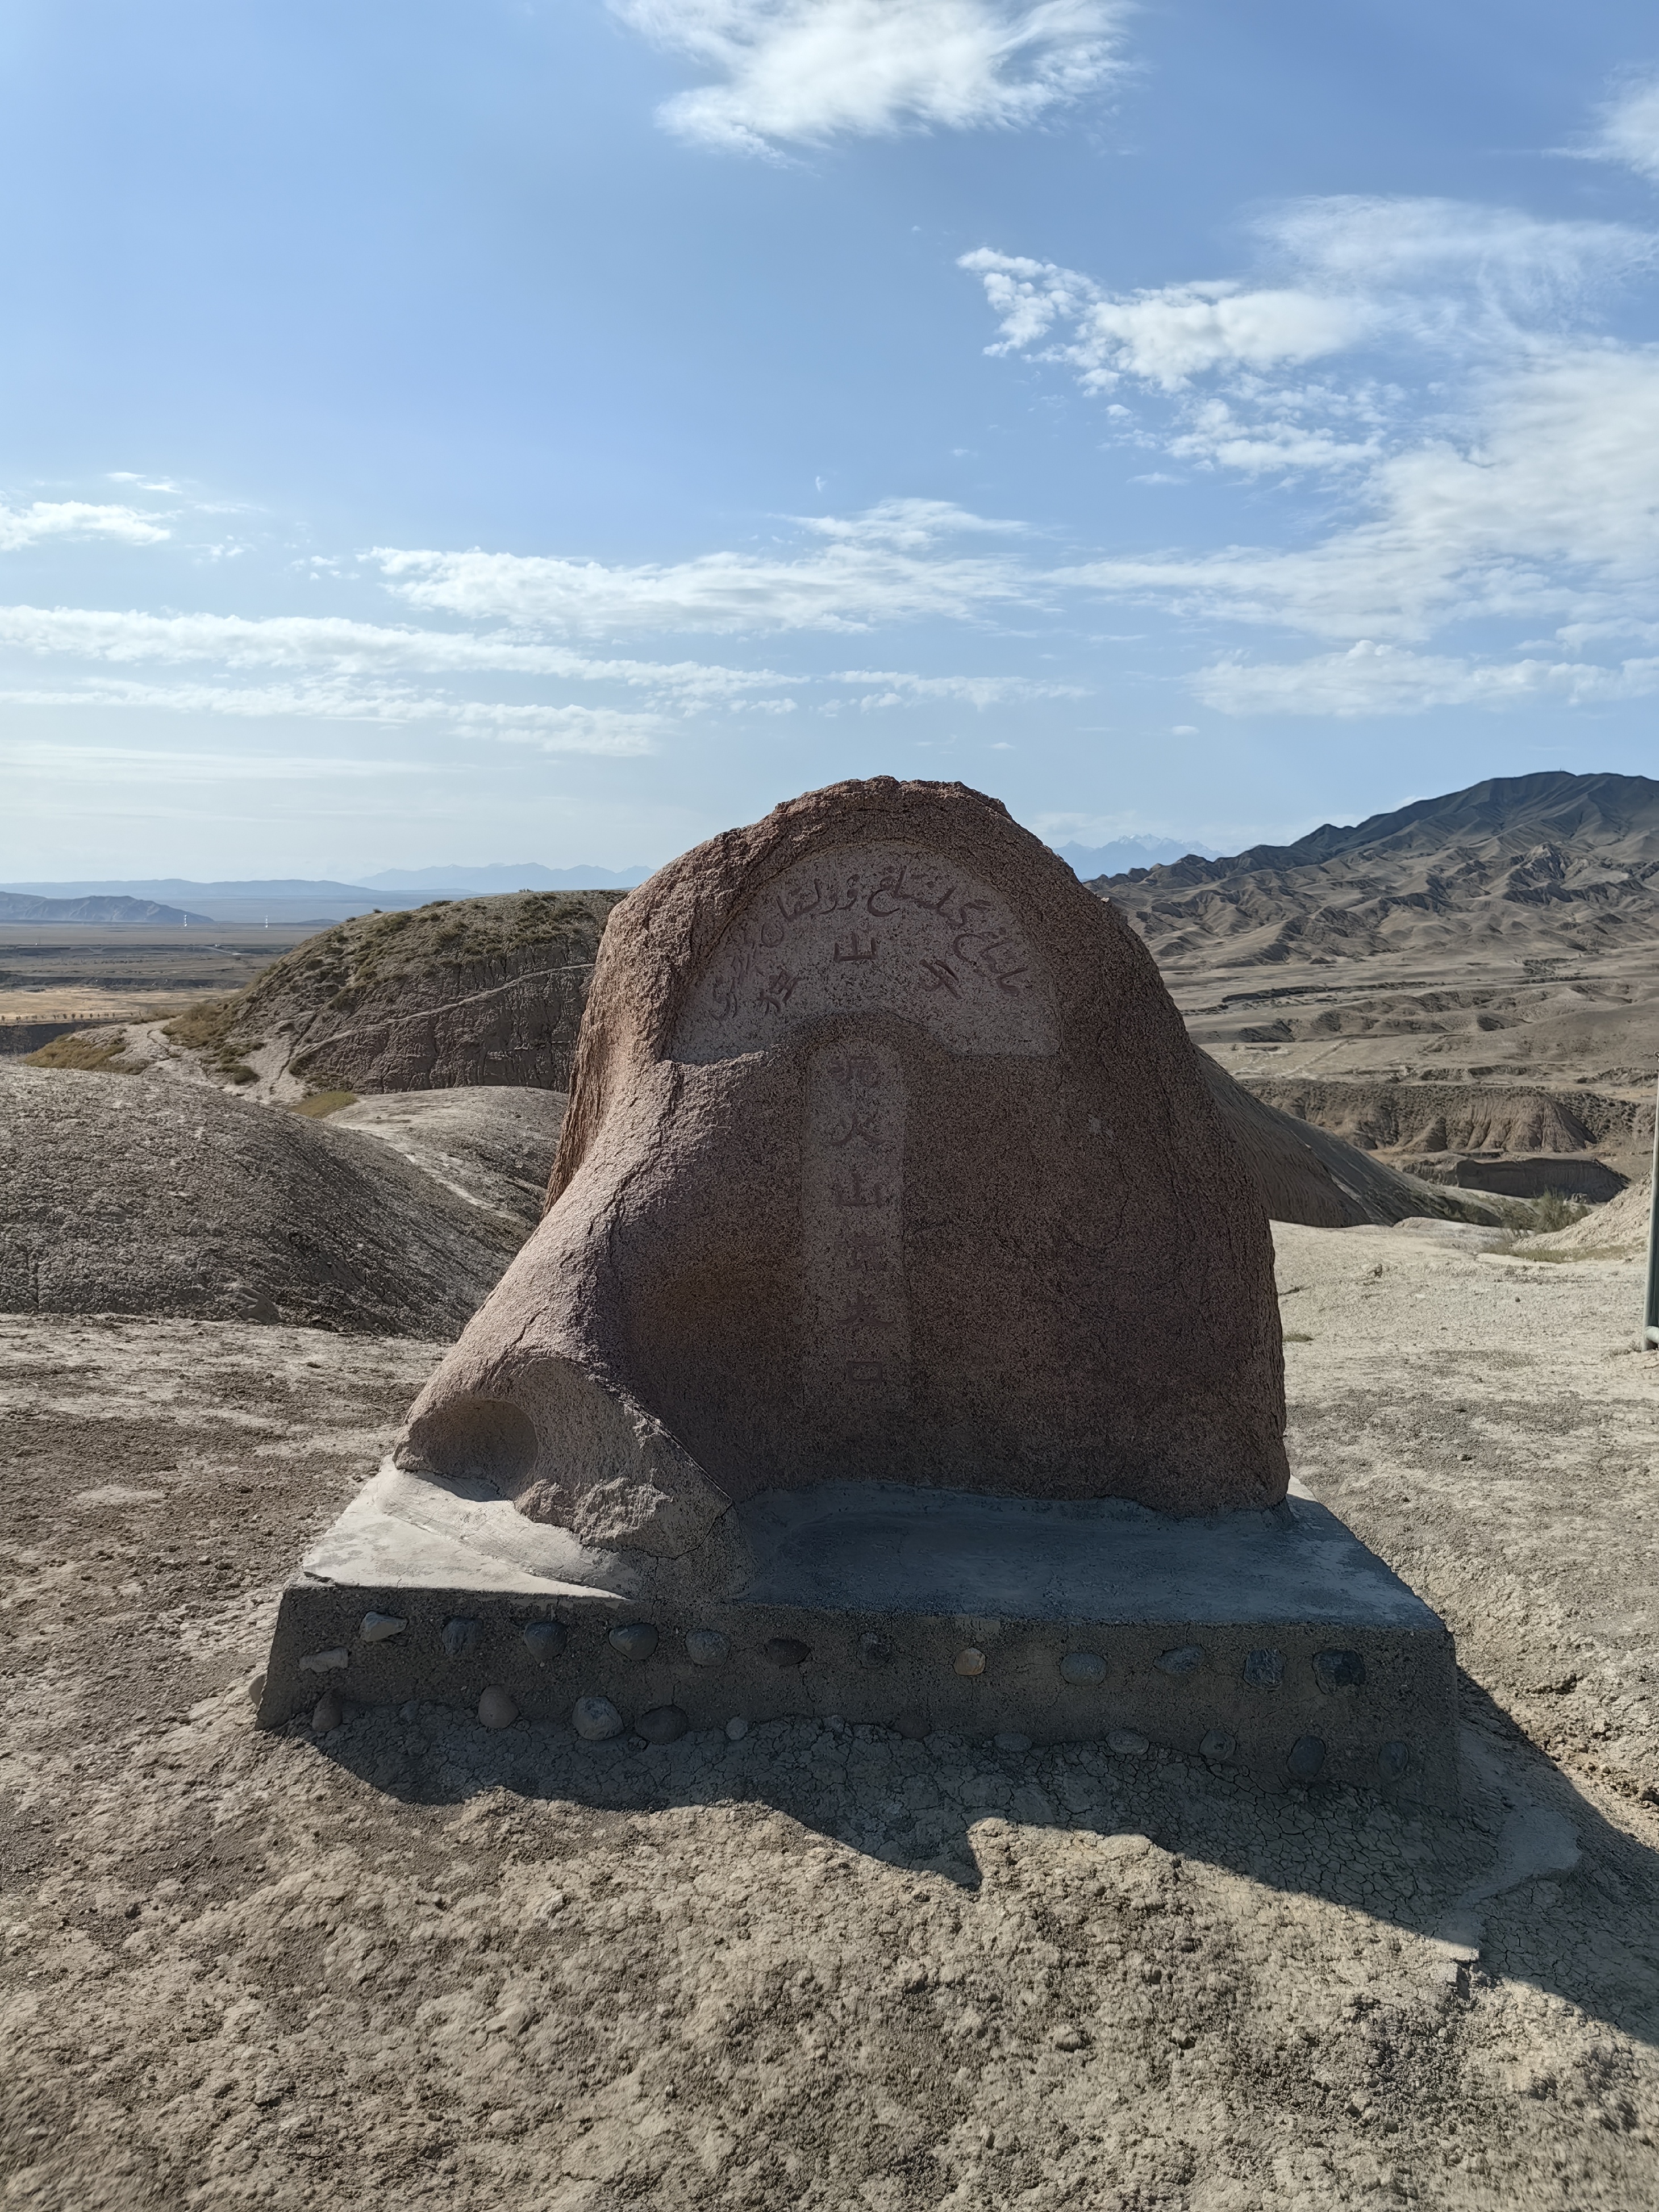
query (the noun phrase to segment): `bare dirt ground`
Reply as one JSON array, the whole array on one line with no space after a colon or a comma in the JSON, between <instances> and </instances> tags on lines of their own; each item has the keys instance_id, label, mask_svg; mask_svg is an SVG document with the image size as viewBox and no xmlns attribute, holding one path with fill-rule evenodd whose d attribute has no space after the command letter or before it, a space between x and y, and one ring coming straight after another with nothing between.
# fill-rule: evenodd
<instances>
[{"instance_id":1,"label":"bare dirt ground","mask_svg":"<svg viewBox=\"0 0 1659 2212\"><path fill-rule=\"evenodd\" d=\"M501 2207L554 2212L805 2206L821 2211L1328 2212L1328 2207L1638 2208L1659 2203L1659 1773L1650 1566L1659 1361L1634 1353L1638 1271L1628 1260L1536 1265L1481 1252L1481 1232L1416 1229L1279 1231L1298 1471L1447 1614L1465 1666L1466 1802L1461 1818L1405 1816L1339 1790L1261 1796L1182 1758L901 1739L825 1724L588 1747L553 1726L489 1732L434 1707L362 1714L323 1738L254 1730L242 1684L261 1661L281 1579L368 1471L441 1346L242 1322L0 1318L1 1595L8 1647L1 1757L0 2203L35 2209Z\"/></svg>"}]
</instances>

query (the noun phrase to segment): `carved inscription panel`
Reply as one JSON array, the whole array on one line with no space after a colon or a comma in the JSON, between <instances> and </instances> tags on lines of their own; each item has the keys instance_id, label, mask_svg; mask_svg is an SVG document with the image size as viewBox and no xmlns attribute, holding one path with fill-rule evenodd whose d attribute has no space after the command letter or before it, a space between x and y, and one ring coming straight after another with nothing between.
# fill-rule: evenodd
<instances>
[{"instance_id":1,"label":"carved inscription panel","mask_svg":"<svg viewBox=\"0 0 1659 2212\"><path fill-rule=\"evenodd\" d=\"M873 1426L908 1405L910 1382L910 1333L903 1261L902 1216L906 1088L898 1055L880 1043L855 1037L821 1047L809 1063L803 1143L801 1202L804 1310L803 1384L807 1413L844 1430Z\"/></svg>"},{"instance_id":2,"label":"carved inscription panel","mask_svg":"<svg viewBox=\"0 0 1659 2212\"><path fill-rule=\"evenodd\" d=\"M1049 988L1038 957L1003 902L986 886L922 848L874 842L836 849L796 866L767 886L732 922L690 994L676 1032L674 1058L702 1064L769 1048L791 1031L830 1015L888 1012L916 1020L950 1050L964 1054L1047 1054L1056 1042Z\"/></svg>"}]
</instances>

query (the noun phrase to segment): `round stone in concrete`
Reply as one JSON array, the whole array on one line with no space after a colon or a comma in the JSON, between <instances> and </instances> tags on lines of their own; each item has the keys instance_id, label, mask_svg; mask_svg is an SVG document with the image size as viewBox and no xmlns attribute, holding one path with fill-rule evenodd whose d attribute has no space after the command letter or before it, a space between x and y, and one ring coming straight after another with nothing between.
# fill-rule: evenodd
<instances>
[{"instance_id":1,"label":"round stone in concrete","mask_svg":"<svg viewBox=\"0 0 1659 2212\"><path fill-rule=\"evenodd\" d=\"M1297 1780L1307 1781L1317 1777L1325 1762L1327 1747L1323 1740L1313 1735L1304 1735L1297 1740L1290 1752L1287 1763L1290 1773Z\"/></svg>"},{"instance_id":2,"label":"round stone in concrete","mask_svg":"<svg viewBox=\"0 0 1659 2212\"><path fill-rule=\"evenodd\" d=\"M1410 1768L1411 1756L1409 1747L1403 1741L1391 1741L1380 1747L1377 1761L1379 1772L1385 1782L1394 1782L1402 1778Z\"/></svg>"},{"instance_id":3,"label":"round stone in concrete","mask_svg":"<svg viewBox=\"0 0 1659 2212\"><path fill-rule=\"evenodd\" d=\"M710 1629L695 1629L687 1633L684 1639L687 1655L692 1662L701 1667L712 1668L722 1665L729 1656L730 1650L729 1641L722 1632Z\"/></svg>"},{"instance_id":4,"label":"round stone in concrete","mask_svg":"<svg viewBox=\"0 0 1659 2212\"><path fill-rule=\"evenodd\" d=\"M408 1625L405 1618L371 1611L363 1617L360 1630L361 1641L374 1644L387 1640L403 1632Z\"/></svg>"},{"instance_id":5,"label":"round stone in concrete","mask_svg":"<svg viewBox=\"0 0 1659 2212\"><path fill-rule=\"evenodd\" d=\"M1107 1671L1107 1662L1100 1654L1085 1650L1073 1650L1065 1654L1060 1662L1059 1671L1063 1680L1073 1685L1096 1685L1104 1680Z\"/></svg>"},{"instance_id":6,"label":"round stone in concrete","mask_svg":"<svg viewBox=\"0 0 1659 2212\"><path fill-rule=\"evenodd\" d=\"M482 1634L482 1624L476 1619L454 1618L447 1622L441 1632L441 1640L447 1656L453 1660L477 1645Z\"/></svg>"},{"instance_id":7,"label":"round stone in concrete","mask_svg":"<svg viewBox=\"0 0 1659 2212\"><path fill-rule=\"evenodd\" d=\"M653 1656L659 1640L657 1629L649 1623L637 1622L618 1626L611 1631L608 1640L611 1647L620 1655L631 1660L642 1662Z\"/></svg>"},{"instance_id":8,"label":"round stone in concrete","mask_svg":"<svg viewBox=\"0 0 1659 2212\"><path fill-rule=\"evenodd\" d=\"M1328 1692L1346 1687L1358 1686L1365 1681L1365 1670L1363 1660L1358 1653L1350 1650L1325 1650L1315 1655L1312 1663L1315 1677L1320 1689Z\"/></svg>"},{"instance_id":9,"label":"round stone in concrete","mask_svg":"<svg viewBox=\"0 0 1659 2212\"><path fill-rule=\"evenodd\" d=\"M522 1639L532 1656L540 1663L544 1663L562 1655L567 1648L569 1636L564 1624L557 1621L539 1621L527 1624L522 1630Z\"/></svg>"},{"instance_id":10,"label":"round stone in concrete","mask_svg":"<svg viewBox=\"0 0 1659 2212\"><path fill-rule=\"evenodd\" d=\"M781 1669L799 1668L810 1656L810 1647L798 1638L778 1638L769 1640L763 1648L763 1655L769 1663Z\"/></svg>"},{"instance_id":11,"label":"round stone in concrete","mask_svg":"<svg viewBox=\"0 0 1659 2212\"><path fill-rule=\"evenodd\" d=\"M1194 1673L1204 1664L1205 1654L1201 1647L1189 1645L1164 1651L1157 1662L1158 1667L1165 1673L1177 1677Z\"/></svg>"},{"instance_id":12,"label":"round stone in concrete","mask_svg":"<svg viewBox=\"0 0 1659 2212\"><path fill-rule=\"evenodd\" d=\"M641 1716L635 1724L636 1733L651 1745L665 1745L676 1741L685 1734L690 1725L688 1717L679 1707L671 1705L653 1708Z\"/></svg>"},{"instance_id":13,"label":"round stone in concrete","mask_svg":"<svg viewBox=\"0 0 1659 2212\"><path fill-rule=\"evenodd\" d=\"M519 1717L519 1708L510 1695L496 1685L485 1688L480 1698L477 1712L478 1720L484 1727L497 1730L510 1727Z\"/></svg>"},{"instance_id":14,"label":"round stone in concrete","mask_svg":"<svg viewBox=\"0 0 1659 2212\"><path fill-rule=\"evenodd\" d=\"M1235 1738L1224 1729L1217 1729L1210 1731L1204 1736L1200 1747L1201 1755L1209 1762L1218 1764L1231 1760L1235 1755L1237 1747Z\"/></svg>"},{"instance_id":15,"label":"round stone in concrete","mask_svg":"<svg viewBox=\"0 0 1659 2212\"><path fill-rule=\"evenodd\" d=\"M588 1695L577 1700L572 1713L572 1725L578 1735L588 1741L600 1741L621 1734L624 1724L621 1715L614 1705L602 1696Z\"/></svg>"},{"instance_id":16,"label":"round stone in concrete","mask_svg":"<svg viewBox=\"0 0 1659 2212\"><path fill-rule=\"evenodd\" d=\"M310 1725L313 1733L319 1735L326 1734L343 1725L343 1711L339 1698L331 1692L324 1694L318 1701L312 1714Z\"/></svg>"},{"instance_id":17,"label":"round stone in concrete","mask_svg":"<svg viewBox=\"0 0 1659 2212\"><path fill-rule=\"evenodd\" d=\"M1109 1735L1107 1740L1109 1750L1120 1755L1143 1755L1149 1748L1148 1739L1139 1732L1121 1729L1113 1730Z\"/></svg>"}]
</instances>

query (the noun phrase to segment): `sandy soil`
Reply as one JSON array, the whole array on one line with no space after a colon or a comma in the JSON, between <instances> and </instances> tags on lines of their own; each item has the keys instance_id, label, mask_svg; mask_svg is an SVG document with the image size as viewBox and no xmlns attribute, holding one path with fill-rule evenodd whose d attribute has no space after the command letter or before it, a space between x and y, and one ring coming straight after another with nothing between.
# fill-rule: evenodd
<instances>
[{"instance_id":1,"label":"sandy soil","mask_svg":"<svg viewBox=\"0 0 1659 2212\"><path fill-rule=\"evenodd\" d=\"M433 1707L362 1715L324 1737L255 1731L242 1685L260 1660L282 1576L372 1463L439 1346L240 1323L0 1318L6 1670L0 1808L3 1863L0 2203L34 2208L489 2206L562 2212L743 2207L970 2212L1327 2212L1327 2207L1635 2208L1659 2203L1659 1786L1646 1485L1659 1437L1659 1363L1632 1352L1639 1273L1632 1262L1530 1265L1481 1253L1480 1233L1417 1229L1279 1231L1297 1469L1448 1614L1467 1670L1465 1813L1413 1820L1341 1791L1260 1796L1182 1759L901 1740L826 1724L585 1747L553 1726L492 1733Z\"/></svg>"}]
</instances>

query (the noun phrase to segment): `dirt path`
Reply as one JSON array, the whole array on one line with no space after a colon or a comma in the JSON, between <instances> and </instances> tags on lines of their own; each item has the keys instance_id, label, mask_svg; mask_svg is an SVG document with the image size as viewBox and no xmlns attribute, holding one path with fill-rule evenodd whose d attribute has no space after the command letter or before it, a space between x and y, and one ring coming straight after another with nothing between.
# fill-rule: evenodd
<instances>
[{"instance_id":1,"label":"dirt path","mask_svg":"<svg viewBox=\"0 0 1659 2212\"><path fill-rule=\"evenodd\" d=\"M364 1716L325 1740L257 1733L240 1685L260 1661L281 1577L373 1461L439 1348L234 1323L0 1320L1 1600L8 1656L1 1750L0 2203L35 2208L509 2208L560 2212L809 2207L817 2211L1328 2212L1328 2207L1633 2208L1659 2201L1659 1881L1642 1486L1659 1433L1659 1380L1628 1342L1632 1270L1603 1265L1520 1269L1406 1231L1287 1231L1282 1260L1299 1471L1448 1612L1468 1670L1465 1816L1407 1820L1347 1793L1258 1796L1176 1757L1012 1750L789 1723L651 1749L520 1724L498 1735L432 1707Z\"/></svg>"}]
</instances>

